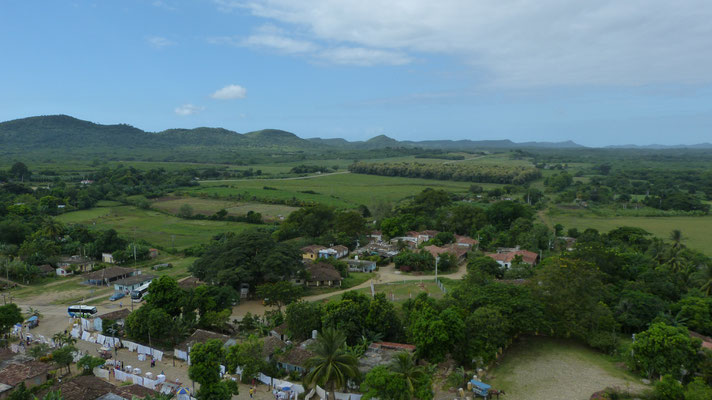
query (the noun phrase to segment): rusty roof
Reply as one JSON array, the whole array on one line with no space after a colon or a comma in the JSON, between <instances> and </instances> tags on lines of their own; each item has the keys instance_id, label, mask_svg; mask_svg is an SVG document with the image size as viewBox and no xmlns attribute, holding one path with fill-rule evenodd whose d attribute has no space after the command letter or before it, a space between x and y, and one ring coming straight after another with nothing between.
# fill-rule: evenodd
<instances>
[{"instance_id":1,"label":"rusty roof","mask_svg":"<svg viewBox=\"0 0 712 400\"><path fill-rule=\"evenodd\" d=\"M330 264L322 262L317 263L309 264L306 268L310 275L310 281L338 281L342 280L341 274L339 272L335 267Z\"/></svg>"},{"instance_id":2,"label":"rusty roof","mask_svg":"<svg viewBox=\"0 0 712 400\"><path fill-rule=\"evenodd\" d=\"M27 361L25 362L9 362L6 366L0 373L0 382L8 385L15 386L20 383L46 373L50 370L50 366L45 363L37 361Z\"/></svg>"},{"instance_id":3,"label":"rusty roof","mask_svg":"<svg viewBox=\"0 0 712 400\"><path fill-rule=\"evenodd\" d=\"M227 342L230 338L226 335L204 330L198 328L192 335L177 347L180 350L187 351L188 347L192 347L196 343L202 343L206 342L211 339L220 339L223 343Z\"/></svg>"},{"instance_id":4,"label":"rusty roof","mask_svg":"<svg viewBox=\"0 0 712 400\"><path fill-rule=\"evenodd\" d=\"M131 313L130 309L126 308L121 309L117 310L111 312L100 315L96 318L100 318L103 320L120 320L124 319Z\"/></svg>"},{"instance_id":5,"label":"rusty roof","mask_svg":"<svg viewBox=\"0 0 712 400\"><path fill-rule=\"evenodd\" d=\"M114 266L95 271L85 275L84 276L86 280L96 280L111 279L122 276L127 276L133 274L135 270L128 268Z\"/></svg>"},{"instance_id":6,"label":"rusty roof","mask_svg":"<svg viewBox=\"0 0 712 400\"><path fill-rule=\"evenodd\" d=\"M295 347L281 355L277 356L278 361L288 364L296 366L304 367L307 360L314 356L314 353L308 350L299 347Z\"/></svg>"},{"instance_id":7,"label":"rusty roof","mask_svg":"<svg viewBox=\"0 0 712 400\"><path fill-rule=\"evenodd\" d=\"M39 396L40 398L50 391L55 391L60 390L64 400L79 400L96 399L110 392L117 387L95 376L77 376L77 377L54 384L49 389L40 391Z\"/></svg>"}]
</instances>

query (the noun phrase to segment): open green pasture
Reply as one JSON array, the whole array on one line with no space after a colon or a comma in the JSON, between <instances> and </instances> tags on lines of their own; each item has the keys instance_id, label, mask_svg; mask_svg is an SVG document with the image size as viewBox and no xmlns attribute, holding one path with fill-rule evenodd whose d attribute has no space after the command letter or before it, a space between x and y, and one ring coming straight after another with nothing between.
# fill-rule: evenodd
<instances>
[{"instance_id":1,"label":"open green pasture","mask_svg":"<svg viewBox=\"0 0 712 400\"><path fill-rule=\"evenodd\" d=\"M570 212L554 215L540 214L548 225L562 224L566 229L576 228L580 231L589 228L597 229L601 232L607 232L622 226L639 227L663 239L667 239L673 229L678 229L682 231L684 238L683 243L693 249L712 255L712 216L681 216L659 217L601 217L595 216L584 210L578 212Z\"/></svg>"},{"instance_id":2,"label":"open green pasture","mask_svg":"<svg viewBox=\"0 0 712 400\"><path fill-rule=\"evenodd\" d=\"M144 210L131 206L116 206L112 207L98 207L86 210L70 212L56 217L63 223L81 223L97 229L107 229L112 228L130 239L135 234L137 239L142 239L151 244L165 248L175 248L179 250L198 244L206 243L215 235L220 233L241 231L252 225L244 223L221 221L195 220L186 220L156 211Z\"/></svg>"},{"instance_id":3,"label":"open green pasture","mask_svg":"<svg viewBox=\"0 0 712 400\"><path fill-rule=\"evenodd\" d=\"M286 216L298 208L294 207L275 204L267 204L251 202L241 202L219 199L207 198L188 196L167 196L153 201L151 206L156 209L174 214L178 213L181 206L188 204L193 208L194 214L198 214L211 215L224 208L230 215L244 215L251 211L261 213L265 219L275 219L279 216Z\"/></svg>"},{"instance_id":4,"label":"open green pasture","mask_svg":"<svg viewBox=\"0 0 712 400\"><path fill-rule=\"evenodd\" d=\"M189 191L225 198L238 195L253 196L257 199L289 200L294 199L321 203L332 206L346 208L355 207L361 204L369 206L383 202L396 202L420 192L426 188L443 189L450 192L463 193L467 191L472 183L466 182L442 181L413 178L390 177L345 173L317 176L304 179L256 179L237 181L203 181L199 187L189 189ZM487 189L500 186L496 184L480 184ZM309 190L316 193L303 193Z\"/></svg>"}]
</instances>

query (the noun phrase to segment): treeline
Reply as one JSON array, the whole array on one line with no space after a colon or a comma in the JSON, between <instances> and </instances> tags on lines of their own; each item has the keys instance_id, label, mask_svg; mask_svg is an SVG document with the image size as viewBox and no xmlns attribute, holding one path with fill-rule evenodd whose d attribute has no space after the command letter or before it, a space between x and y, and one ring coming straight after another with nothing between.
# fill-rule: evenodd
<instances>
[{"instance_id":1,"label":"treeline","mask_svg":"<svg viewBox=\"0 0 712 400\"><path fill-rule=\"evenodd\" d=\"M356 173L386 176L393 176L432 179L490 183L513 184L522 184L530 182L541 177L541 172L535 168L515 166L464 164L434 164L412 163L369 163L357 162L348 167L350 171Z\"/></svg>"},{"instance_id":2,"label":"treeline","mask_svg":"<svg viewBox=\"0 0 712 400\"><path fill-rule=\"evenodd\" d=\"M312 165L308 165L302 164L291 168L290 173L298 174L313 173L326 173L333 172L339 169L337 165L330 167L332 168L322 166Z\"/></svg>"}]
</instances>

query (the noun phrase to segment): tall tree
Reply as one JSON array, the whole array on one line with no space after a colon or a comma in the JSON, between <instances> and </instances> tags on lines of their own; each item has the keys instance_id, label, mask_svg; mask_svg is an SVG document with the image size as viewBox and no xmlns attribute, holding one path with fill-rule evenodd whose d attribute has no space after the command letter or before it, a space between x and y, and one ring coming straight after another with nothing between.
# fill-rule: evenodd
<instances>
[{"instance_id":1,"label":"tall tree","mask_svg":"<svg viewBox=\"0 0 712 400\"><path fill-rule=\"evenodd\" d=\"M326 328L321 332L313 346L314 357L310 358L305 365L309 371L304 380L306 386L311 387L318 385L329 388L330 394L330 399L335 400L335 389L345 387L349 378L356 378L358 375L357 360L353 355L349 354L345 351L346 336L341 332L330 328Z\"/></svg>"}]
</instances>

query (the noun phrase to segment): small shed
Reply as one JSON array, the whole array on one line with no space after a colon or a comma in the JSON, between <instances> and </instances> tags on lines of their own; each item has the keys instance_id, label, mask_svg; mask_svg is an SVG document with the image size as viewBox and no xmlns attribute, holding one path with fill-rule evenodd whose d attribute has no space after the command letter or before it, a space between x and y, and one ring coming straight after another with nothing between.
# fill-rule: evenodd
<instances>
[{"instance_id":1,"label":"small shed","mask_svg":"<svg viewBox=\"0 0 712 400\"><path fill-rule=\"evenodd\" d=\"M103 321L115 321L118 325L124 326L125 320L131 312L128 308L123 308L118 310L103 314L98 316L94 318L94 326L96 331L103 332Z\"/></svg>"},{"instance_id":2,"label":"small shed","mask_svg":"<svg viewBox=\"0 0 712 400\"><path fill-rule=\"evenodd\" d=\"M190 337L180 344L174 349L174 356L179 359L187 361L190 366L190 358L189 356L191 347L198 343L203 343L209 341L207 340L216 339L221 340L225 346L230 346L237 342L226 335L201 329L197 329Z\"/></svg>"},{"instance_id":3,"label":"small shed","mask_svg":"<svg viewBox=\"0 0 712 400\"><path fill-rule=\"evenodd\" d=\"M377 266L376 261L366 260L352 259L354 260L346 260L348 267L349 271L354 272L372 272L376 270Z\"/></svg>"}]
</instances>

